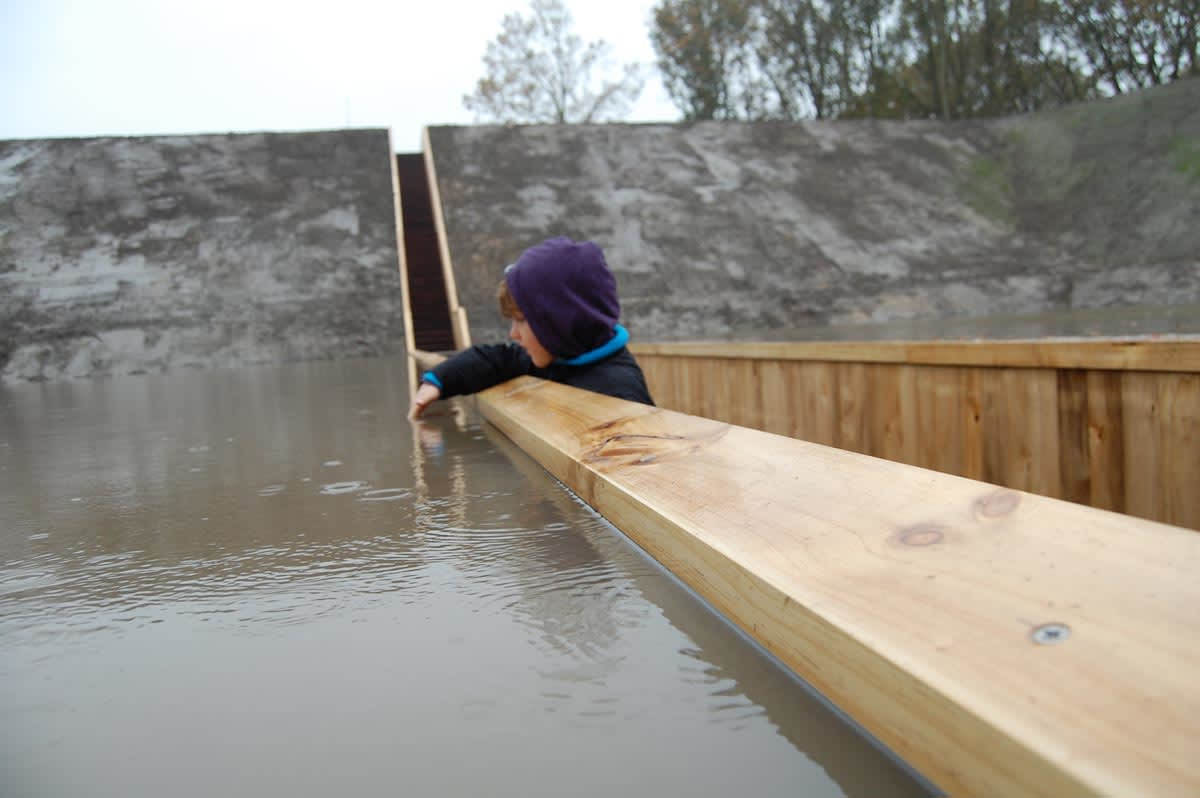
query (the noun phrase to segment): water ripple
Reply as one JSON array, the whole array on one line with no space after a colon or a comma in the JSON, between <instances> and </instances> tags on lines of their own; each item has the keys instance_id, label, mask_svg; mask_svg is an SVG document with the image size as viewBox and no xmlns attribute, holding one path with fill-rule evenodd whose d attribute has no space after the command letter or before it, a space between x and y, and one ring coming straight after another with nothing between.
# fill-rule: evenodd
<instances>
[{"instance_id":1,"label":"water ripple","mask_svg":"<svg viewBox=\"0 0 1200 798\"><path fill-rule=\"evenodd\" d=\"M323 485L319 492L324 495L338 495L357 492L368 487L368 483L363 481L344 481Z\"/></svg>"}]
</instances>

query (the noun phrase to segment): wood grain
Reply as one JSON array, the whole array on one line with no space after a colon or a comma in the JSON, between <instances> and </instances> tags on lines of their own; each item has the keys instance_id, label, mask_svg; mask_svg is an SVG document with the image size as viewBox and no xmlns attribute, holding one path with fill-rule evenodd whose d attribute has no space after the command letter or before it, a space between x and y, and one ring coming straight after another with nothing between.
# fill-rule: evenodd
<instances>
[{"instance_id":1,"label":"wood grain","mask_svg":"<svg viewBox=\"0 0 1200 798\"><path fill-rule=\"evenodd\" d=\"M766 359L769 354L796 354L802 351L764 344L652 345L655 353L637 356L648 365L647 381L660 406L972 478L1200 530L1200 491L1193 489L1200 466L1197 426L1200 422L1200 376L1179 370L1176 342L1166 342L1166 351L1155 354L1159 342L1143 342L1135 351L1141 364L1170 361L1175 368L1158 371L1008 365L930 364L841 359L826 360ZM862 348L838 342L833 346L868 357L879 345ZM1064 357L1042 353L1025 359L1031 362L1067 361ZM981 341L974 360L993 362L1003 358L982 355ZM802 352L830 354L811 343ZM931 355L924 349L928 360L955 360Z\"/></svg>"},{"instance_id":2,"label":"wood grain","mask_svg":"<svg viewBox=\"0 0 1200 798\"><path fill-rule=\"evenodd\" d=\"M678 357L745 358L776 360L808 360L1002 367L1057 368L1200 372L1200 336L1181 336L1172 338L1040 339L1021 340L935 341L840 341L723 343L719 342L641 343L630 346L635 355L651 354Z\"/></svg>"},{"instance_id":3,"label":"wood grain","mask_svg":"<svg viewBox=\"0 0 1200 798\"><path fill-rule=\"evenodd\" d=\"M443 270L443 277L447 294L446 298L450 313L456 349L468 348L472 344L466 311L459 301L453 264L449 247L443 208L436 168L428 127L424 127L422 131L423 150L434 222Z\"/></svg>"},{"instance_id":4,"label":"wood grain","mask_svg":"<svg viewBox=\"0 0 1200 798\"><path fill-rule=\"evenodd\" d=\"M1200 538L1185 530L740 427L627 402L527 377L491 389L478 397L484 415L570 488L800 675L940 787L957 796L1037 795L1194 796L1200 792ZM1069 626L1069 637L1056 644L1038 645L1033 631L1050 622Z\"/></svg>"},{"instance_id":5,"label":"wood grain","mask_svg":"<svg viewBox=\"0 0 1200 798\"><path fill-rule=\"evenodd\" d=\"M394 219L398 258L397 263L401 293L402 323L407 348L412 349L415 344L407 266L404 242L403 208L402 204L397 161L395 157L389 157L391 168L391 185L394 213ZM408 387L410 396L415 394L418 382L418 370L416 364L410 356L406 361ZM389 128L388 134L389 152L395 152L392 140L392 134Z\"/></svg>"}]
</instances>

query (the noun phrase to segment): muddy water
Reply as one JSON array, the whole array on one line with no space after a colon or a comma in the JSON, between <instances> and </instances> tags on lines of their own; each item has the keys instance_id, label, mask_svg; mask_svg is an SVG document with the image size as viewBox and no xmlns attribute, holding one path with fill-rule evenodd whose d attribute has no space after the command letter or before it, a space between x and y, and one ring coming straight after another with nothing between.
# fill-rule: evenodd
<instances>
[{"instance_id":1,"label":"muddy water","mask_svg":"<svg viewBox=\"0 0 1200 798\"><path fill-rule=\"evenodd\" d=\"M0 793L6 796L419 795L921 795L922 787L835 717L603 521L460 403L417 429L406 423L405 373L397 360L370 360L0 388Z\"/></svg>"}]
</instances>

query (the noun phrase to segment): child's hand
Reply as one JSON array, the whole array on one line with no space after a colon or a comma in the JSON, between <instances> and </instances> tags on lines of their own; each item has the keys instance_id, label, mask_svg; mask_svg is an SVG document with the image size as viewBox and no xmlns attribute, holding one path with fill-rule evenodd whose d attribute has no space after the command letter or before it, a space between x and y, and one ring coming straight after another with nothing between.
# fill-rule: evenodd
<instances>
[{"instance_id":1,"label":"child's hand","mask_svg":"<svg viewBox=\"0 0 1200 798\"><path fill-rule=\"evenodd\" d=\"M409 420L416 420L422 415L428 405L439 398L441 394L440 389L427 382L420 384L413 398L411 406L408 415Z\"/></svg>"}]
</instances>

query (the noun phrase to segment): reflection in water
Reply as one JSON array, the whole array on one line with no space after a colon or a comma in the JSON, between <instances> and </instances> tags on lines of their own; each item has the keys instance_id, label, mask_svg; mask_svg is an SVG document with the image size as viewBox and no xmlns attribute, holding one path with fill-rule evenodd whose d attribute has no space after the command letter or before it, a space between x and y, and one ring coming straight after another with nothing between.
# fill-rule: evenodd
<instances>
[{"instance_id":1,"label":"reflection in water","mask_svg":"<svg viewBox=\"0 0 1200 798\"><path fill-rule=\"evenodd\" d=\"M829 714L777 668L462 403L414 427L407 422L406 378L400 361L385 359L0 388L0 795L307 795L332 793L586 795L632 794L917 795L921 788Z\"/></svg>"}]
</instances>

